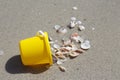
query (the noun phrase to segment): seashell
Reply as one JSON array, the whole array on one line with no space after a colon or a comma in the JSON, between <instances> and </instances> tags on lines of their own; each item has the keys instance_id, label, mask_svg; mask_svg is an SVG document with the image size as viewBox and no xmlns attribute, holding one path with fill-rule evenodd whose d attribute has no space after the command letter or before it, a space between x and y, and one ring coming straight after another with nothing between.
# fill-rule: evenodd
<instances>
[{"instance_id":1,"label":"seashell","mask_svg":"<svg viewBox=\"0 0 120 80\"><path fill-rule=\"evenodd\" d=\"M69 50L64 47L62 47L61 46L60 51L65 52L69 52Z\"/></svg>"},{"instance_id":2,"label":"seashell","mask_svg":"<svg viewBox=\"0 0 120 80\"><path fill-rule=\"evenodd\" d=\"M56 31L62 27L59 25L55 25L54 28Z\"/></svg>"},{"instance_id":3,"label":"seashell","mask_svg":"<svg viewBox=\"0 0 120 80\"><path fill-rule=\"evenodd\" d=\"M82 42L83 44L84 40L82 37L78 36L78 40L81 44Z\"/></svg>"},{"instance_id":4,"label":"seashell","mask_svg":"<svg viewBox=\"0 0 120 80\"><path fill-rule=\"evenodd\" d=\"M73 21L71 21L69 26L71 29L75 27L76 23Z\"/></svg>"},{"instance_id":5,"label":"seashell","mask_svg":"<svg viewBox=\"0 0 120 80\"><path fill-rule=\"evenodd\" d=\"M77 42L83 42L85 40L81 38L78 33L73 33L71 36L71 40L75 40Z\"/></svg>"},{"instance_id":6,"label":"seashell","mask_svg":"<svg viewBox=\"0 0 120 80\"><path fill-rule=\"evenodd\" d=\"M62 66L59 65L59 67L60 71L65 72L66 70L66 68Z\"/></svg>"},{"instance_id":7,"label":"seashell","mask_svg":"<svg viewBox=\"0 0 120 80\"><path fill-rule=\"evenodd\" d=\"M71 44L71 48L72 46L71 50L73 51L78 49L76 45L75 44Z\"/></svg>"},{"instance_id":8,"label":"seashell","mask_svg":"<svg viewBox=\"0 0 120 80\"><path fill-rule=\"evenodd\" d=\"M76 24L81 25L83 23L81 21L77 21Z\"/></svg>"},{"instance_id":9,"label":"seashell","mask_svg":"<svg viewBox=\"0 0 120 80\"><path fill-rule=\"evenodd\" d=\"M76 17L71 17L71 21L76 21Z\"/></svg>"},{"instance_id":10,"label":"seashell","mask_svg":"<svg viewBox=\"0 0 120 80\"><path fill-rule=\"evenodd\" d=\"M85 27L81 25L79 25L78 28L80 31L85 30Z\"/></svg>"},{"instance_id":11,"label":"seashell","mask_svg":"<svg viewBox=\"0 0 120 80\"><path fill-rule=\"evenodd\" d=\"M62 41L63 41L63 45L66 46L70 45L72 42L70 39L67 39L63 38Z\"/></svg>"},{"instance_id":12,"label":"seashell","mask_svg":"<svg viewBox=\"0 0 120 80\"><path fill-rule=\"evenodd\" d=\"M54 43L53 48L58 49L61 47L57 44L55 44Z\"/></svg>"},{"instance_id":13,"label":"seashell","mask_svg":"<svg viewBox=\"0 0 120 80\"><path fill-rule=\"evenodd\" d=\"M63 63L64 62L62 62L59 60L57 60L57 64L59 65Z\"/></svg>"},{"instance_id":14,"label":"seashell","mask_svg":"<svg viewBox=\"0 0 120 80\"><path fill-rule=\"evenodd\" d=\"M80 54L76 52L70 52L69 56L73 58L78 56Z\"/></svg>"},{"instance_id":15,"label":"seashell","mask_svg":"<svg viewBox=\"0 0 120 80\"><path fill-rule=\"evenodd\" d=\"M79 9L75 6L71 8L74 10L76 10Z\"/></svg>"},{"instance_id":16,"label":"seashell","mask_svg":"<svg viewBox=\"0 0 120 80\"><path fill-rule=\"evenodd\" d=\"M62 28L58 29L59 34L60 33L64 33L63 34L67 33L67 29L63 28Z\"/></svg>"},{"instance_id":17,"label":"seashell","mask_svg":"<svg viewBox=\"0 0 120 80\"><path fill-rule=\"evenodd\" d=\"M76 33L74 33L70 36L74 37L79 36L79 34L75 32Z\"/></svg>"},{"instance_id":18,"label":"seashell","mask_svg":"<svg viewBox=\"0 0 120 80\"><path fill-rule=\"evenodd\" d=\"M87 42L81 43L81 48L84 49L89 49L91 47L90 42L86 41Z\"/></svg>"},{"instance_id":19,"label":"seashell","mask_svg":"<svg viewBox=\"0 0 120 80\"><path fill-rule=\"evenodd\" d=\"M81 49L78 49L73 52L81 53L85 52L85 51Z\"/></svg>"},{"instance_id":20,"label":"seashell","mask_svg":"<svg viewBox=\"0 0 120 80\"><path fill-rule=\"evenodd\" d=\"M60 52L56 52L55 54L58 58L63 59L67 58L63 55L63 53L59 51Z\"/></svg>"}]
</instances>

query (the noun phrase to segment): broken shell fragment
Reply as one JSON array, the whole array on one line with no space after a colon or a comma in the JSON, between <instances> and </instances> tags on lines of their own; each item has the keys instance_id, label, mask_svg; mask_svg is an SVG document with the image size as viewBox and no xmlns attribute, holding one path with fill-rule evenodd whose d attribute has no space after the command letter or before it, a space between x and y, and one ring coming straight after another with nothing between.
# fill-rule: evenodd
<instances>
[{"instance_id":1,"label":"broken shell fragment","mask_svg":"<svg viewBox=\"0 0 120 80\"><path fill-rule=\"evenodd\" d=\"M89 41L84 41L86 42L81 43L81 48L84 49L89 49L91 46Z\"/></svg>"},{"instance_id":2,"label":"broken shell fragment","mask_svg":"<svg viewBox=\"0 0 120 80\"><path fill-rule=\"evenodd\" d=\"M59 65L59 67L60 71L65 72L66 70L66 68L62 66Z\"/></svg>"},{"instance_id":3,"label":"broken shell fragment","mask_svg":"<svg viewBox=\"0 0 120 80\"><path fill-rule=\"evenodd\" d=\"M85 30L85 27L81 25L79 25L78 28L80 31Z\"/></svg>"},{"instance_id":4,"label":"broken shell fragment","mask_svg":"<svg viewBox=\"0 0 120 80\"><path fill-rule=\"evenodd\" d=\"M59 25L55 25L54 28L56 30L60 29L62 27Z\"/></svg>"}]
</instances>

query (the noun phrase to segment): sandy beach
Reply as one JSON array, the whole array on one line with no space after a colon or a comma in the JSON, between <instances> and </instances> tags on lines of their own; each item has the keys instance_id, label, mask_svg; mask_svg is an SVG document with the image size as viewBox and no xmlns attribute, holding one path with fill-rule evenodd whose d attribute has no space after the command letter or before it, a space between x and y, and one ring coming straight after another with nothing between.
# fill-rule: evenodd
<instances>
[{"instance_id":1,"label":"sandy beach","mask_svg":"<svg viewBox=\"0 0 120 80\"><path fill-rule=\"evenodd\" d=\"M120 22L120 0L0 0L0 53L2 53L0 56L0 79L3 80L120 80L120 26L119 28ZM91 44L91 48L84 53L73 59L68 59L63 65L68 70L65 72L61 72L55 64L48 69L41 67L32 68L30 67L25 67L21 62L19 48L19 42L20 40L35 36L35 35L38 30L41 30L47 32L54 40L58 40L60 41L63 36L65 37L69 37L73 32L77 32L86 39L89 39ZM70 23L70 19L71 17L75 17L82 22L85 27L85 31L78 31L77 28L73 29L70 29L66 26ZM56 25L60 25L65 27L68 31L66 35L56 33L54 29L55 24ZM77 10L73 10L73 7L77 7Z\"/></svg>"}]
</instances>

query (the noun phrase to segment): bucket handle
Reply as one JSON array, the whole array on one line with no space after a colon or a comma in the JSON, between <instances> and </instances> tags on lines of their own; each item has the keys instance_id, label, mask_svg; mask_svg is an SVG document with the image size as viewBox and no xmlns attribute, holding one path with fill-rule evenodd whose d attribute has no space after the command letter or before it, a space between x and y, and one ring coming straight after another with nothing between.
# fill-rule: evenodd
<instances>
[{"instance_id":1,"label":"bucket handle","mask_svg":"<svg viewBox=\"0 0 120 80\"><path fill-rule=\"evenodd\" d=\"M44 37L45 37L45 35L43 31L39 30L37 33L37 35L41 35L40 34Z\"/></svg>"}]
</instances>

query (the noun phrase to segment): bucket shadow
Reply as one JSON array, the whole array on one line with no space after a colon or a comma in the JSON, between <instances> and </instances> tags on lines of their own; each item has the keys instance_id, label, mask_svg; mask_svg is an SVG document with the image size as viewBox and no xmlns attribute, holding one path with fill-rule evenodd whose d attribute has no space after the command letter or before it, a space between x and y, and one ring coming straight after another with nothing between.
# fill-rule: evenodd
<instances>
[{"instance_id":1,"label":"bucket shadow","mask_svg":"<svg viewBox=\"0 0 120 80\"><path fill-rule=\"evenodd\" d=\"M26 73L30 73L35 74L42 73L49 69L49 67L45 67L48 65L44 65L30 66L25 66L22 64L20 55L16 55L16 56L11 57L7 62L5 66L5 68L8 73L15 74Z\"/></svg>"}]
</instances>

